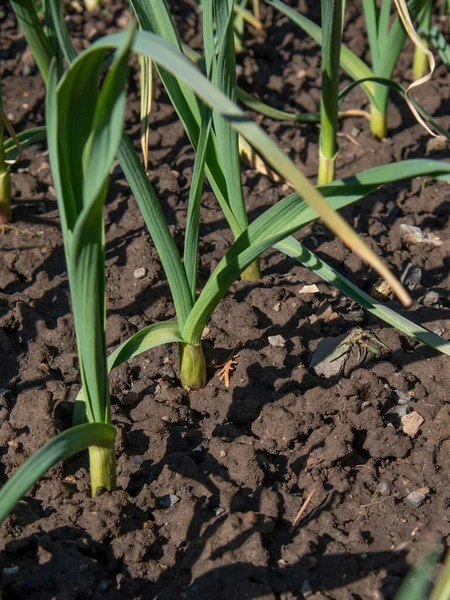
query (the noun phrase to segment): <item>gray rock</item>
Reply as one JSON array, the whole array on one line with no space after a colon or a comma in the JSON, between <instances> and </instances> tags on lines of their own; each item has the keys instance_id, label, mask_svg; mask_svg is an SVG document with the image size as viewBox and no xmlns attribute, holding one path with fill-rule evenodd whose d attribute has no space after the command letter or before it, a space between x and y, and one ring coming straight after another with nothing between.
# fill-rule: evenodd
<instances>
[{"instance_id":1,"label":"gray rock","mask_svg":"<svg viewBox=\"0 0 450 600\"><path fill-rule=\"evenodd\" d=\"M398 398L397 404L400 405L406 405L406 406L410 405L413 401L413 399L411 395L402 391L398 389L395 390Z\"/></svg>"},{"instance_id":2,"label":"gray rock","mask_svg":"<svg viewBox=\"0 0 450 600\"><path fill-rule=\"evenodd\" d=\"M344 334L336 337L326 338L319 343L311 358L310 364L310 368L314 369L315 373L320 376L321 375L328 378L339 374L343 368L347 358L346 347L345 345L338 349L338 348L348 336ZM337 357L333 356L336 352Z\"/></svg>"},{"instance_id":3,"label":"gray rock","mask_svg":"<svg viewBox=\"0 0 450 600\"><path fill-rule=\"evenodd\" d=\"M401 277L401 282L407 287L411 290L415 289L420 285L422 276L422 269L409 263L405 269Z\"/></svg>"},{"instance_id":4,"label":"gray rock","mask_svg":"<svg viewBox=\"0 0 450 600\"><path fill-rule=\"evenodd\" d=\"M415 244L427 244L437 246L441 246L443 242L436 234L423 232L419 229L421 228L405 224L400 224L400 231L403 241Z\"/></svg>"},{"instance_id":5,"label":"gray rock","mask_svg":"<svg viewBox=\"0 0 450 600\"><path fill-rule=\"evenodd\" d=\"M392 412L400 417L402 417L408 414L408 406L406 405L399 405L395 407L394 407L392 411Z\"/></svg>"},{"instance_id":6,"label":"gray rock","mask_svg":"<svg viewBox=\"0 0 450 600\"><path fill-rule=\"evenodd\" d=\"M415 508L419 508L422 505L426 498L426 495L416 490L412 492L405 498L405 502L411 506Z\"/></svg>"},{"instance_id":7,"label":"gray rock","mask_svg":"<svg viewBox=\"0 0 450 600\"><path fill-rule=\"evenodd\" d=\"M423 297L422 302L424 306L429 307L436 305L439 301L439 294L434 291L430 291Z\"/></svg>"},{"instance_id":8,"label":"gray rock","mask_svg":"<svg viewBox=\"0 0 450 600\"><path fill-rule=\"evenodd\" d=\"M180 497L174 494L166 494L160 498L159 504L164 508L170 508L180 501Z\"/></svg>"}]
</instances>

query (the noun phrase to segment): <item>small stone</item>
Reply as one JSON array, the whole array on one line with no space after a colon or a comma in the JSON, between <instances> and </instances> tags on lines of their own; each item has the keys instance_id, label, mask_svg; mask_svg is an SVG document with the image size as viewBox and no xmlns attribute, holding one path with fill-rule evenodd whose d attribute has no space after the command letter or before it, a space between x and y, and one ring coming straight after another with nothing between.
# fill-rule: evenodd
<instances>
[{"instance_id":1,"label":"small stone","mask_svg":"<svg viewBox=\"0 0 450 600\"><path fill-rule=\"evenodd\" d=\"M211 329L207 326L205 326L202 332L202 339L208 337L211 332Z\"/></svg>"},{"instance_id":2,"label":"small stone","mask_svg":"<svg viewBox=\"0 0 450 600\"><path fill-rule=\"evenodd\" d=\"M268 339L270 345L275 348L284 348L286 344L286 340L280 335L276 335L274 336L269 336Z\"/></svg>"},{"instance_id":3,"label":"small stone","mask_svg":"<svg viewBox=\"0 0 450 600\"><path fill-rule=\"evenodd\" d=\"M420 284L422 276L422 270L419 266L415 266L410 263L405 269L401 277L401 282L412 291L417 288Z\"/></svg>"},{"instance_id":4,"label":"small stone","mask_svg":"<svg viewBox=\"0 0 450 600\"><path fill-rule=\"evenodd\" d=\"M312 284L310 285L306 285L299 289L298 293L301 294L315 294L319 293L319 289L316 284Z\"/></svg>"},{"instance_id":5,"label":"small stone","mask_svg":"<svg viewBox=\"0 0 450 600\"><path fill-rule=\"evenodd\" d=\"M30 64L25 64L22 69L22 75L25 77L29 76L32 72L32 68Z\"/></svg>"},{"instance_id":6,"label":"small stone","mask_svg":"<svg viewBox=\"0 0 450 600\"><path fill-rule=\"evenodd\" d=\"M396 394L398 398L397 403L397 404L402 405L410 405L413 401L413 399L411 395L398 389L395 389Z\"/></svg>"},{"instance_id":7,"label":"small stone","mask_svg":"<svg viewBox=\"0 0 450 600\"><path fill-rule=\"evenodd\" d=\"M170 493L165 495L160 498L159 503L163 508L170 508L180 501L182 499L178 496Z\"/></svg>"},{"instance_id":8,"label":"small stone","mask_svg":"<svg viewBox=\"0 0 450 600\"><path fill-rule=\"evenodd\" d=\"M426 498L426 495L417 490L412 492L405 498L405 502L415 508L419 508L422 505Z\"/></svg>"},{"instance_id":9,"label":"small stone","mask_svg":"<svg viewBox=\"0 0 450 600\"><path fill-rule=\"evenodd\" d=\"M373 297L377 300L381 302L385 302L389 300L392 295L393 291L390 285L384 279L380 278L372 287L371 293Z\"/></svg>"},{"instance_id":10,"label":"small stone","mask_svg":"<svg viewBox=\"0 0 450 600\"><path fill-rule=\"evenodd\" d=\"M10 567L7 567L3 568L3 574L6 575L16 575L19 571L19 566L14 566Z\"/></svg>"},{"instance_id":11,"label":"small stone","mask_svg":"<svg viewBox=\"0 0 450 600\"><path fill-rule=\"evenodd\" d=\"M372 403L370 401L366 400L367 401L363 401L361 405L361 409L364 409L372 405Z\"/></svg>"},{"instance_id":12,"label":"small stone","mask_svg":"<svg viewBox=\"0 0 450 600\"><path fill-rule=\"evenodd\" d=\"M439 294L434 291L430 291L425 294L425 295L422 300L423 305L427 307L430 307L435 305L438 304L439 300Z\"/></svg>"},{"instance_id":13,"label":"small stone","mask_svg":"<svg viewBox=\"0 0 450 600\"><path fill-rule=\"evenodd\" d=\"M380 481L376 487L376 491L382 496L389 496L391 493L391 486L388 482L384 481Z\"/></svg>"},{"instance_id":14,"label":"small stone","mask_svg":"<svg viewBox=\"0 0 450 600\"><path fill-rule=\"evenodd\" d=\"M282 306L280 302L279 302L274 305L273 310L276 312L280 312L281 310L281 306Z\"/></svg>"},{"instance_id":15,"label":"small stone","mask_svg":"<svg viewBox=\"0 0 450 600\"><path fill-rule=\"evenodd\" d=\"M215 516L218 517L225 513L225 509L221 506L220 506L216 508L215 508L213 512L214 512Z\"/></svg>"},{"instance_id":16,"label":"small stone","mask_svg":"<svg viewBox=\"0 0 450 600\"><path fill-rule=\"evenodd\" d=\"M448 141L445 136L441 135L436 137L432 137L427 141L426 146L426 154L430 154L434 152L440 152L448 148Z\"/></svg>"},{"instance_id":17,"label":"small stone","mask_svg":"<svg viewBox=\"0 0 450 600\"><path fill-rule=\"evenodd\" d=\"M423 417L416 412L414 411L402 417L401 421L402 423L402 428L403 432L411 437L415 437L424 421Z\"/></svg>"},{"instance_id":18,"label":"small stone","mask_svg":"<svg viewBox=\"0 0 450 600\"><path fill-rule=\"evenodd\" d=\"M359 135L360 131L358 128L354 127L353 127L350 132L350 135L355 138Z\"/></svg>"},{"instance_id":19,"label":"small stone","mask_svg":"<svg viewBox=\"0 0 450 600\"><path fill-rule=\"evenodd\" d=\"M443 329L439 327L437 327L433 329L433 333L434 333L439 336L442 336L443 332Z\"/></svg>"},{"instance_id":20,"label":"small stone","mask_svg":"<svg viewBox=\"0 0 450 600\"><path fill-rule=\"evenodd\" d=\"M138 455L134 457L132 462L133 464L133 466L141 467L144 461L144 460L143 456L139 455Z\"/></svg>"},{"instance_id":21,"label":"small stone","mask_svg":"<svg viewBox=\"0 0 450 600\"><path fill-rule=\"evenodd\" d=\"M227 452L225 450L221 450L219 454L220 457L223 458L227 456Z\"/></svg>"},{"instance_id":22,"label":"small stone","mask_svg":"<svg viewBox=\"0 0 450 600\"><path fill-rule=\"evenodd\" d=\"M443 242L438 236L432 233L426 233L422 232L420 228L413 226L405 224L400 225L401 234L403 241L408 242L414 244L426 244L436 246L441 246Z\"/></svg>"},{"instance_id":23,"label":"small stone","mask_svg":"<svg viewBox=\"0 0 450 600\"><path fill-rule=\"evenodd\" d=\"M144 267L140 267L136 269L135 270L133 274L135 279L140 279L144 278L147 274L147 269Z\"/></svg>"}]
</instances>

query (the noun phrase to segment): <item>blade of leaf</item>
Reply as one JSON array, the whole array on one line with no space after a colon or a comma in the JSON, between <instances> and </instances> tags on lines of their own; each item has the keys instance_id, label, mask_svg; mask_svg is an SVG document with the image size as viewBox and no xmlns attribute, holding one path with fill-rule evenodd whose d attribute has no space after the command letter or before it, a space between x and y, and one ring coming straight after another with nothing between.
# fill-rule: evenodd
<instances>
[{"instance_id":1,"label":"blade of leaf","mask_svg":"<svg viewBox=\"0 0 450 600\"><path fill-rule=\"evenodd\" d=\"M22 31L35 59L45 85L46 85L49 73L50 63L52 55L49 45L46 39L37 14L33 0L11 0L10 4L15 14Z\"/></svg>"},{"instance_id":2,"label":"blade of leaf","mask_svg":"<svg viewBox=\"0 0 450 600\"><path fill-rule=\"evenodd\" d=\"M197 270L198 254L198 245L200 218L201 198L202 196L207 147L212 123L211 112L205 108L203 120L198 147L195 157L194 168L189 192L188 211L187 211L185 235L184 250L184 267L191 294L192 302L194 305L196 297Z\"/></svg>"},{"instance_id":3,"label":"blade of leaf","mask_svg":"<svg viewBox=\"0 0 450 600\"><path fill-rule=\"evenodd\" d=\"M189 286L179 252L171 235L165 217L158 199L129 138L124 133L118 151L118 159L137 202L159 256L169 284L177 316L181 326L183 326L192 307L191 296Z\"/></svg>"},{"instance_id":4,"label":"blade of leaf","mask_svg":"<svg viewBox=\"0 0 450 600\"><path fill-rule=\"evenodd\" d=\"M293 258L311 270L350 298L372 314L410 337L427 345L450 357L450 342L405 318L385 305L378 302L349 281L307 249L294 238L289 238L278 243L275 247L285 254Z\"/></svg>"},{"instance_id":5,"label":"blade of leaf","mask_svg":"<svg viewBox=\"0 0 450 600\"><path fill-rule=\"evenodd\" d=\"M368 247L341 216L333 210L322 196L283 151L261 128L246 117L244 112L212 85L194 65L169 43L148 32L139 31L136 35L133 46L135 50L149 56L167 70L176 73L178 77L191 86L201 98L230 121L232 127L252 144L252 145L279 174L296 189L300 190L305 200L314 207L328 226L354 251L370 264L391 286L393 290L406 305L410 303L409 295L376 254L372 251ZM114 34L100 39L91 46L91 52L101 47L115 46L121 38L122 34Z\"/></svg>"},{"instance_id":6,"label":"blade of leaf","mask_svg":"<svg viewBox=\"0 0 450 600\"><path fill-rule=\"evenodd\" d=\"M207 50L213 50L205 43L205 56L207 63L211 62L212 67L211 80L220 91L235 103L237 94L236 73L236 63L233 30L233 1L213 0L205 5L203 17L205 27L216 33L217 49L213 56L208 56ZM248 221L243 194L239 153L238 135L229 122L217 111L213 109L213 118L217 141L217 145L222 168L225 177L230 207L242 230L247 227Z\"/></svg>"},{"instance_id":7,"label":"blade of leaf","mask_svg":"<svg viewBox=\"0 0 450 600\"><path fill-rule=\"evenodd\" d=\"M317 213L303 200L296 194L292 194L273 206L250 224L248 229L238 238L209 278L200 296L197 300L182 331L183 337L191 343L198 343L202 331L213 311L231 284L250 261L274 244L280 242L287 236L317 217ZM374 168L344 180L334 182L320 188L332 207L337 209L354 202L388 181L395 181L399 179L399 172L403 172L407 176L414 176L420 174L428 174L439 179L450 180L450 164L439 161L430 161L413 160L401 162L401 171L398 164Z\"/></svg>"},{"instance_id":8,"label":"blade of leaf","mask_svg":"<svg viewBox=\"0 0 450 600\"><path fill-rule=\"evenodd\" d=\"M46 127L37 127L35 128L31 128L20 133L16 134L21 150L35 143L46 140ZM20 153L20 149L18 148L14 139L8 138L4 143L5 160L10 161L16 161Z\"/></svg>"},{"instance_id":9,"label":"blade of leaf","mask_svg":"<svg viewBox=\"0 0 450 600\"><path fill-rule=\"evenodd\" d=\"M177 322L165 321L164 322L156 323L146 327L136 333L125 341L113 352L108 357L107 363L108 367L108 372L138 355L160 345L172 343L182 343L183 341ZM73 414L73 425L78 425L86 422L86 405L84 388L81 388L77 395L74 405Z\"/></svg>"},{"instance_id":10,"label":"blade of leaf","mask_svg":"<svg viewBox=\"0 0 450 600\"><path fill-rule=\"evenodd\" d=\"M140 104L140 125L141 145L143 154L145 171L148 171L149 147L150 125L150 116L153 98L153 63L148 57L140 56L139 58L140 70L140 91L141 95Z\"/></svg>"},{"instance_id":11,"label":"blade of leaf","mask_svg":"<svg viewBox=\"0 0 450 600\"><path fill-rule=\"evenodd\" d=\"M164 322L156 323L144 328L132 336L119 346L108 358L108 369L109 371L132 358L157 346L170 343L177 343L184 342L177 322L165 321Z\"/></svg>"}]
</instances>

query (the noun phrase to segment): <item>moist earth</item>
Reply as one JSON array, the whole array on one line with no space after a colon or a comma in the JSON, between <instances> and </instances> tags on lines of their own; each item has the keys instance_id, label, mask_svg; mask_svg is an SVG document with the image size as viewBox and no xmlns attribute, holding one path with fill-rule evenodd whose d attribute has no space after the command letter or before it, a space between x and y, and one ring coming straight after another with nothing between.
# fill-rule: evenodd
<instances>
[{"instance_id":1,"label":"moist earth","mask_svg":"<svg viewBox=\"0 0 450 600\"><path fill-rule=\"evenodd\" d=\"M111 372L113 422L117 429L118 490L90 498L87 457L82 454L49 471L1 525L0 554L4 598L46 600L106 599L302 599L391 599L408 570L436 542L448 543L450 532L450 419L448 358L387 327L306 269L272 250L262 257L262 279L255 283L237 281L213 315L203 335L210 380L203 391L180 389L176 347L158 347ZM14 224L0 234L0 361L1 478L4 482L25 460L51 437L70 426L73 402L79 388L79 374L60 226L46 148L43 144L27 149L14 169ZM342 213L399 276L417 266L410 282L415 305L407 311L392 299L390 306L445 337L449 337L449 259L450 233L448 183L418 178L388 185ZM105 215L107 242L106 268L108 352L144 325L175 316L160 262L119 166L114 166ZM262 6L265 32L248 31L246 52L238 57L239 84L275 107L299 111L318 111L320 96L320 56L317 46L283 17ZM181 249L194 154L159 83L151 116L149 172L176 241ZM428 135L415 121L403 101L391 97L388 140L374 140L363 117L342 120L337 175L343 177L377 165L412 157L447 158L447 149L430 145ZM0 50L5 111L17 131L44 123L44 87L9 6L1 23ZM300 231L298 238L368 293L378 276L317 222ZM232 242L232 237L208 187L203 196L199 270L200 288ZM317 171L318 126L277 122L255 116L312 179ZM354 331L357 326L377 337L376 352L358 357L358 346L351 346L339 373L323 378L311 368L311 357L320 343ZM67 6L67 21L78 51L102 35L125 26L131 14L120 2L94 14L82 13L74 2ZM288 187L244 167L243 177L250 220L290 192ZM428 86L417 90L416 98L448 128L449 74L441 64ZM195 3L170 3L181 35L193 48L201 48L201 23ZM350 3L345 30L345 42L365 60L369 55L359 3ZM134 60L129 85L127 127L138 148L138 82ZM439 236L443 245L413 245L402 241L400 224L414 225ZM408 44L394 74L406 86L411 79L412 47ZM237 354L228 389L218 375L218 366ZM344 102L343 108L368 108L363 93L356 89ZM405 434L402 417L407 413L417 415L419 426ZM315 493L298 527L291 527L308 494ZM318 20L318 8L309 3L309 15ZM137 268L144 269L142 279L134 276Z\"/></svg>"}]
</instances>

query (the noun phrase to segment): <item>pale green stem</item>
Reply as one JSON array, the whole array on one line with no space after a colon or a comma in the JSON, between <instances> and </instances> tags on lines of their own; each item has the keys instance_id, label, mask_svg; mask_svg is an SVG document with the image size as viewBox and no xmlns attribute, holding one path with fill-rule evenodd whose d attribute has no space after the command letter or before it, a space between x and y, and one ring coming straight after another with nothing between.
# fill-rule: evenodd
<instances>
[{"instance_id":1,"label":"pale green stem","mask_svg":"<svg viewBox=\"0 0 450 600\"><path fill-rule=\"evenodd\" d=\"M261 276L260 265L260 261L257 257L241 274L241 279L245 281L259 281Z\"/></svg>"},{"instance_id":2,"label":"pale green stem","mask_svg":"<svg viewBox=\"0 0 450 600\"><path fill-rule=\"evenodd\" d=\"M182 387L188 387L192 389L199 389L204 387L207 382L206 363L201 344L197 345L193 345L188 343L179 343L180 365L180 376Z\"/></svg>"},{"instance_id":3,"label":"pale green stem","mask_svg":"<svg viewBox=\"0 0 450 600\"><path fill-rule=\"evenodd\" d=\"M414 79L420 79L426 71L428 67L428 58L425 52L417 46L415 46L413 65L413 73ZM425 35L421 35L422 42L428 48L428 42L426 36L430 32L432 11L432 4L431 0L423 7L419 17L420 28L425 32Z\"/></svg>"},{"instance_id":4,"label":"pale green stem","mask_svg":"<svg viewBox=\"0 0 450 600\"><path fill-rule=\"evenodd\" d=\"M93 497L95 495L98 488L105 488L110 491L115 489L116 485L116 461L114 443L113 441L110 446L93 446L89 447L90 472L91 482L91 491Z\"/></svg>"},{"instance_id":5,"label":"pale green stem","mask_svg":"<svg viewBox=\"0 0 450 600\"><path fill-rule=\"evenodd\" d=\"M324 185L328 183L335 180L335 169L337 153L333 158L328 158L322 155L321 151L319 151L318 179L318 185Z\"/></svg>"},{"instance_id":6,"label":"pale green stem","mask_svg":"<svg viewBox=\"0 0 450 600\"><path fill-rule=\"evenodd\" d=\"M381 140L386 138L387 134L387 113L380 111L376 105L373 102L371 105L371 118L370 127L372 132L377 138Z\"/></svg>"},{"instance_id":7,"label":"pale green stem","mask_svg":"<svg viewBox=\"0 0 450 600\"><path fill-rule=\"evenodd\" d=\"M336 158L338 150L337 138L338 122L340 51L342 39L343 4L341 0L322 0L321 4L322 12L322 28L323 32L322 53L322 60L321 105L320 116L321 128L319 144L319 157L318 184L326 184L334 179Z\"/></svg>"},{"instance_id":8,"label":"pale green stem","mask_svg":"<svg viewBox=\"0 0 450 600\"><path fill-rule=\"evenodd\" d=\"M1 97L1 85L0 88L0 226L11 221L12 214L11 209L11 176L7 165L5 161L4 152L4 138L3 133L4 129L3 120L3 115Z\"/></svg>"}]
</instances>

